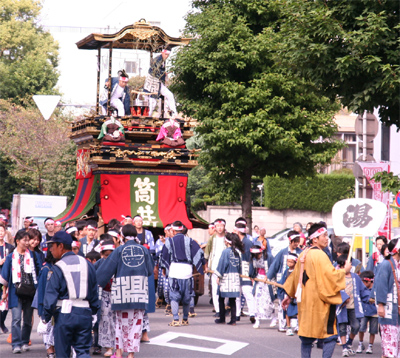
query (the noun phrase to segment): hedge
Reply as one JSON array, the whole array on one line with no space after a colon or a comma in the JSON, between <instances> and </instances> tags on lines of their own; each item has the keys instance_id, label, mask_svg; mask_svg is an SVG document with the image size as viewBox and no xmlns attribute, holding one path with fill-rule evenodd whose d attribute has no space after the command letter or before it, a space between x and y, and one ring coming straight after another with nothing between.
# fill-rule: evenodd
<instances>
[{"instance_id":1,"label":"hedge","mask_svg":"<svg viewBox=\"0 0 400 358\"><path fill-rule=\"evenodd\" d=\"M355 181L354 176L346 174L331 174L327 175L321 174L311 178L303 178L297 177L293 179L288 179L277 177L264 177L265 202L265 206L270 209L285 210L283 209L309 210L323 212L330 212L333 206L337 201L354 196L354 187Z\"/></svg>"}]
</instances>

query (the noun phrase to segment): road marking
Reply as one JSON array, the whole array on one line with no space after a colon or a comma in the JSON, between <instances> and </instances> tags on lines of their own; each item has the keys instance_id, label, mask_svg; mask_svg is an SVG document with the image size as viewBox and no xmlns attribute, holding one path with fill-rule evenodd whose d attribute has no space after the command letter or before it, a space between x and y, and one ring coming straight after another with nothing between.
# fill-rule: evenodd
<instances>
[{"instance_id":1,"label":"road marking","mask_svg":"<svg viewBox=\"0 0 400 358\"><path fill-rule=\"evenodd\" d=\"M173 348L183 349L203 352L208 353L227 355L231 355L236 352L248 345L248 343L240 342L197 335L180 333L176 332L168 332L161 335L151 339L150 344ZM198 346L182 344L174 343L170 341L178 338L189 338L192 340L200 340L204 345L204 341L216 342L221 344L216 348L209 348Z\"/></svg>"}]
</instances>

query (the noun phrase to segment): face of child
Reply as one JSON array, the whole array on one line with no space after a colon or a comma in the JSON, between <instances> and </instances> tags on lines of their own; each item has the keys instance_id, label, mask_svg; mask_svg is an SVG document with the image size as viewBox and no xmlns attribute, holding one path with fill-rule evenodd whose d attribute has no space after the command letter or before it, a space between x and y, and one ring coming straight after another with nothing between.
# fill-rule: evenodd
<instances>
[{"instance_id":1,"label":"face of child","mask_svg":"<svg viewBox=\"0 0 400 358\"><path fill-rule=\"evenodd\" d=\"M365 286L369 289L371 289L373 285L373 282L369 281L364 281L363 279L362 283L363 282Z\"/></svg>"},{"instance_id":2,"label":"face of child","mask_svg":"<svg viewBox=\"0 0 400 358\"><path fill-rule=\"evenodd\" d=\"M74 254L78 254L79 250L79 248L77 247L72 247L72 252L73 250Z\"/></svg>"},{"instance_id":3,"label":"face of child","mask_svg":"<svg viewBox=\"0 0 400 358\"><path fill-rule=\"evenodd\" d=\"M378 251L380 252L381 249L384 243L385 242L381 239L380 239L376 241L376 246Z\"/></svg>"},{"instance_id":4,"label":"face of child","mask_svg":"<svg viewBox=\"0 0 400 358\"><path fill-rule=\"evenodd\" d=\"M293 269L295 267L296 263L294 260L290 259L287 260L287 267L288 265L289 269Z\"/></svg>"}]
</instances>

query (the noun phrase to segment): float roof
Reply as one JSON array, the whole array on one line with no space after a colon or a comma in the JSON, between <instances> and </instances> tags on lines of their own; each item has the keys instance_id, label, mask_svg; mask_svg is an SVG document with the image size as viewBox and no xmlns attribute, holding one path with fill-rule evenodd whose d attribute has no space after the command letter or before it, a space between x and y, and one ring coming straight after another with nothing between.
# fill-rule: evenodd
<instances>
[{"instance_id":1,"label":"float roof","mask_svg":"<svg viewBox=\"0 0 400 358\"><path fill-rule=\"evenodd\" d=\"M191 38L177 38L168 36L161 28L151 25L142 18L139 22L126 26L118 32L114 34L107 34L93 33L76 43L77 47L80 49L87 49L92 50L102 48L109 48L112 43L112 48L125 49L134 49L145 50L155 52L159 52L165 49L170 49L177 46L186 45L190 42Z\"/></svg>"}]
</instances>

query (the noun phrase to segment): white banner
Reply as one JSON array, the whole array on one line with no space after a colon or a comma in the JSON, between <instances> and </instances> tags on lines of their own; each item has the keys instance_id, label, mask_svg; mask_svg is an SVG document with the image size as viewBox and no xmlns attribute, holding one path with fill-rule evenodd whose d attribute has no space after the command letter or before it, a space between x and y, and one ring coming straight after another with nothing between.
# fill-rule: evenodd
<instances>
[{"instance_id":1,"label":"white banner","mask_svg":"<svg viewBox=\"0 0 400 358\"><path fill-rule=\"evenodd\" d=\"M347 199L339 201L333 206L332 213L333 226L336 235L341 236L347 236L355 234L365 236L371 236L375 235L385 218L387 210L387 208L385 204L379 201L370 199L359 198L357 199Z\"/></svg>"}]
</instances>

